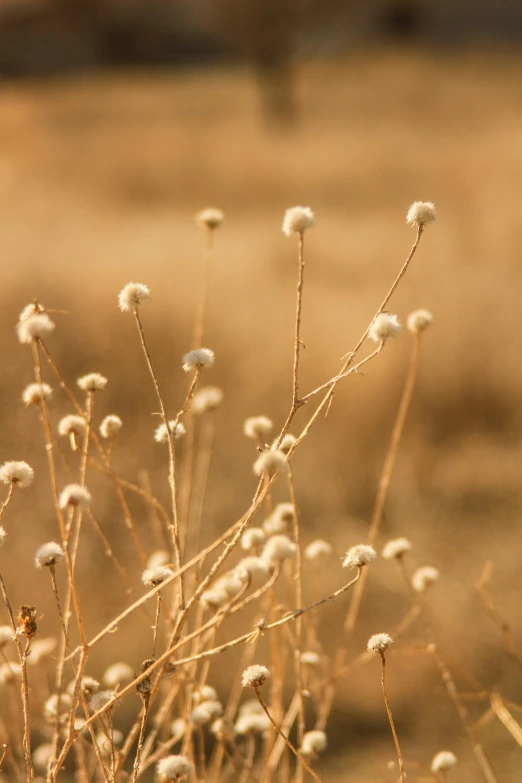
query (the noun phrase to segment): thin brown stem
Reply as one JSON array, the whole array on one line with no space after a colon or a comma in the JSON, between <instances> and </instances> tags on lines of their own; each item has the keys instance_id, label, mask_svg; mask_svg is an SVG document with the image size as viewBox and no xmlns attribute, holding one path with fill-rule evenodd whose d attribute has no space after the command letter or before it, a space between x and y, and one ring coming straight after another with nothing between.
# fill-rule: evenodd
<instances>
[{"instance_id":1,"label":"thin brown stem","mask_svg":"<svg viewBox=\"0 0 522 783\"><path fill-rule=\"evenodd\" d=\"M298 275L296 299L295 329L294 332L294 352L292 408L297 408L299 400L299 370L301 339L300 335L301 329L302 303L304 276L304 268L305 264L304 257L304 233L302 230L299 234L298 269Z\"/></svg>"},{"instance_id":2,"label":"thin brown stem","mask_svg":"<svg viewBox=\"0 0 522 783\"><path fill-rule=\"evenodd\" d=\"M398 760L401 783L405 783L406 776L405 776L403 760L399 742L394 723L392 713L387 694L386 685L386 665L385 656L383 652L380 653L382 666L381 671L381 682L384 700L389 721L396 749Z\"/></svg>"}]
</instances>

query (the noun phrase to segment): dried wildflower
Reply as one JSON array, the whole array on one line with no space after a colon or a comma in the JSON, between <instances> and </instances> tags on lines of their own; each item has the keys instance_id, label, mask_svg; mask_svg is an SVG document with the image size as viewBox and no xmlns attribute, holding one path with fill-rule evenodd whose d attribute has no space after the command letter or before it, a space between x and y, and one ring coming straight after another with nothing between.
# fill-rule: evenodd
<instances>
[{"instance_id":1,"label":"dried wildflower","mask_svg":"<svg viewBox=\"0 0 522 783\"><path fill-rule=\"evenodd\" d=\"M303 234L305 230L314 226L315 222L314 212L308 207L296 206L286 210L282 226L282 230L285 235L289 237L294 233L298 233Z\"/></svg>"},{"instance_id":2,"label":"dried wildflower","mask_svg":"<svg viewBox=\"0 0 522 783\"><path fill-rule=\"evenodd\" d=\"M289 453L296 441L296 437L289 433L287 433L283 438L279 446L279 450L283 452L286 456ZM272 448L275 448L277 443L277 438L272 444Z\"/></svg>"},{"instance_id":3,"label":"dried wildflower","mask_svg":"<svg viewBox=\"0 0 522 783\"><path fill-rule=\"evenodd\" d=\"M389 338L398 336L401 330L401 326L396 314L382 312L377 314L370 327L368 333L369 338L378 344L383 343Z\"/></svg>"},{"instance_id":4,"label":"dried wildflower","mask_svg":"<svg viewBox=\"0 0 522 783\"><path fill-rule=\"evenodd\" d=\"M8 644L14 640L13 630L11 626L3 625L0 628L0 649L4 647Z\"/></svg>"},{"instance_id":5,"label":"dried wildflower","mask_svg":"<svg viewBox=\"0 0 522 783\"><path fill-rule=\"evenodd\" d=\"M170 755L159 761L157 765L157 771L158 775L169 781L176 781L193 773L194 765L187 756L181 755Z\"/></svg>"},{"instance_id":6,"label":"dried wildflower","mask_svg":"<svg viewBox=\"0 0 522 783\"><path fill-rule=\"evenodd\" d=\"M118 296L118 301L121 312L130 312L139 306L142 302L151 298L150 289L146 285L139 283L128 283L120 292Z\"/></svg>"},{"instance_id":7,"label":"dried wildflower","mask_svg":"<svg viewBox=\"0 0 522 783\"><path fill-rule=\"evenodd\" d=\"M83 417L72 414L64 417L58 422L58 432L60 435L69 437L72 450L76 450L77 440L83 438L87 431L87 423Z\"/></svg>"},{"instance_id":8,"label":"dried wildflower","mask_svg":"<svg viewBox=\"0 0 522 783\"><path fill-rule=\"evenodd\" d=\"M190 351L183 356L183 362L182 367L185 372L190 372L194 370L201 371L205 369L209 369L214 365L215 359L215 355L213 351L207 348L199 348Z\"/></svg>"},{"instance_id":9,"label":"dried wildflower","mask_svg":"<svg viewBox=\"0 0 522 783\"><path fill-rule=\"evenodd\" d=\"M134 672L131 666L123 662L117 662L110 665L105 671L102 678L105 685L111 689L115 689L119 686L122 687L129 684L134 678Z\"/></svg>"},{"instance_id":10,"label":"dried wildflower","mask_svg":"<svg viewBox=\"0 0 522 783\"><path fill-rule=\"evenodd\" d=\"M253 527L246 530L242 536L240 541L240 545L243 550L248 551L264 543L266 539L265 533L262 528Z\"/></svg>"},{"instance_id":11,"label":"dried wildflower","mask_svg":"<svg viewBox=\"0 0 522 783\"><path fill-rule=\"evenodd\" d=\"M49 761L53 753L53 743L44 743L35 748L33 752L32 757L33 763L36 768L44 770L46 769Z\"/></svg>"},{"instance_id":12,"label":"dried wildflower","mask_svg":"<svg viewBox=\"0 0 522 783\"><path fill-rule=\"evenodd\" d=\"M21 680L22 672L20 664L9 662L10 663L5 663L0 666L0 684L5 685L12 685L17 684Z\"/></svg>"},{"instance_id":13,"label":"dried wildflower","mask_svg":"<svg viewBox=\"0 0 522 783\"><path fill-rule=\"evenodd\" d=\"M136 686L137 691L145 702L148 703L153 686L151 674L150 674L138 682ZM155 662L155 658L150 658L143 661L141 665L141 674L145 674Z\"/></svg>"},{"instance_id":14,"label":"dried wildflower","mask_svg":"<svg viewBox=\"0 0 522 783\"><path fill-rule=\"evenodd\" d=\"M296 544L290 540L286 535L274 535L268 540L263 549L262 558L269 563L280 563L287 559L295 557L297 550Z\"/></svg>"},{"instance_id":15,"label":"dried wildflower","mask_svg":"<svg viewBox=\"0 0 522 783\"><path fill-rule=\"evenodd\" d=\"M19 609L17 620L18 624L17 633L25 636L30 640L37 632L36 607L27 605L21 605Z\"/></svg>"},{"instance_id":16,"label":"dried wildflower","mask_svg":"<svg viewBox=\"0 0 522 783\"><path fill-rule=\"evenodd\" d=\"M58 698L58 694L51 695L46 701L44 705L44 712L48 718L54 718L58 715L65 715L71 710L72 704L72 700L69 694L63 692Z\"/></svg>"},{"instance_id":17,"label":"dried wildflower","mask_svg":"<svg viewBox=\"0 0 522 783\"><path fill-rule=\"evenodd\" d=\"M235 738L236 731L232 722L226 718L219 718L212 723L211 730L214 736L220 741L231 741Z\"/></svg>"},{"instance_id":18,"label":"dried wildflower","mask_svg":"<svg viewBox=\"0 0 522 783\"><path fill-rule=\"evenodd\" d=\"M439 579L440 573L436 568L429 566L424 566L416 570L412 576L412 585L415 591L421 593L425 591L430 586Z\"/></svg>"},{"instance_id":19,"label":"dried wildflower","mask_svg":"<svg viewBox=\"0 0 522 783\"><path fill-rule=\"evenodd\" d=\"M35 299L35 301L24 307L20 313L19 318L19 322L20 322L33 315L39 313L44 312L45 309L44 306L39 303Z\"/></svg>"},{"instance_id":20,"label":"dried wildflower","mask_svg":"<svg viewBox=\"0 0 522 783\"><path fill-rule=\"evenodd\" d=\"M457 758L453 752L449 751L441 751L436 754L432 760L430 768L433 773L450 771L457 763Z\"/></svg>"},{"instance_id":21,"label":"dried wildflower","mask_svg":"<svg viewBox=\"0 0 522 783\"><path fill-rule=\"evenodd\" d=\"M312 561L317 560L332 553L332 546L327 542L321 539L317 539L309 544L305 549L304 555L307 559Z\"/></svg>"},{"instance_id":22,"label":"dried wildflower","mask_svg":"<svg viewBox=\"0 0 522 783\"><path fill-rule=\"evenodd\" d=\"M421 333L428 329L433 324L433 316L430 311L423 309L419 309L411 312L407 319L407 325L409 330L413 333Z\"/></svg>"},{"instance_id":23,"label":"dried wildflower","mask_svg":"<svg viewBox=\"0 0 522 783\"><path fill-rule=\"evenodd\" d=\"M381 553L384 559L390 560L403 557L408 552L412 550L412 546L409 540L403 537L398 537L400 538L389 540L384 546Z\"/></svg>"},{"instance_id":24,"label":"dried wildflower","mask_svg":"<svg viewBox=\"0 0 522 783\"><path fill-rule=\"evenodd\" d=\"M93 695L99 691L100 687L100 683L94 678L87 675L82 678L80 686L82 692L88 700L92 698ZM72 697L74 693L76 688L76 680L72 680L67 687L67 691Z\"/></svg>"},{"instance_id":25,"label":"dried wildflower","mask_svg":"<svg viewBox=\"0 0 522 783\"><path fill-rule=\"evenodd\" d=\"M273 428L273 422L268 417L261 415L247 418L244 422L243 427L243 431L246 437L256 440L260 439L262 440L266 438Z\"/></svg>"},{"instance_id":26,"label":"dried wildflower","mask_svg":"<svg viewBox=\"0 0 522 783\"><path fill-rule=\"evenodd\" d=\"M19 341L23 344L29 344L34 340L42 340L50 334L54 329L55 325L46 313L36 313L26 317L17 324L17 333Z\"/></svg>"},{"instance_id":27,"label":"dried wildflower","mask_svg":"<svg viewBox=\"0 0 522 783\"><path fill-rule=\"evenodd\" d=\"M198 704L205 701L209 701L218 702L218 695L216 689L209 685L204 685L193 694L193 699L194 703Z\"/></svg>"},{"instance_id":28,"label":"dried wildflower","mask_svg":"<svg viewBox=\"0 0 522 783\"><path fill-rule=\"evenodd\" d=\"M177 425L175 419L168 422L170 432L176 441L186 434L186 430L183 424L178 421ZM165 423L163 423L157 427L154 434L155 441L159 443L168 443L168 432Z\"/></svg>"},{"instance_id":29,"label":"dried wildflower","mask_svg":"<svg viewBox=\"0 0 522 783\"><path fill-rule=\"evenodd\" d=\"M119 432L123 425L121 418L116 415L111 414L106 416L102 421L99 428L100 434L105 438L110 438L115 436Z\"/></svg>"},{"instance_id":30,"label":"dried wildflower","mask_svg":"<svg viewBox=\"0 0 522 783\"><path fill-rule=\"evenodd\" d=\"M32 665L37 665L43 659L50 655L55 649L57 645L57 640L53 637L42 638L34 639L31 644L30 653L28 659L28 663Z\"/></svg>"},{"instance_id":31,"label":"dried wildflower","mask_svg":"<svg viewBox=\"0 0 522 783\"><path fill-rule=\"evenodd\" d=\"M108 382L107 378L98 373L90 373L81 377L76 381L81 390L88 392L93 392L103 390Z\"/></svg>"},{"instance_id":32,"label":"dried wildflower","mask_svg":"<svg viewBox=\"0 0 522 783\"><path fill-rule=\"evenodd\" d=\"M52 394L52 389L47 383L30 383L24 390L22 394L22 400L26 406L33 404L38 404L44 400L49 399Z\"/></svg>"},{"instance_id":33,"label":"dried wildflower","mask_svg":"<svg viewBox=\"0 0 522 783\"><path fill-rule=\"evenodd\" d=\"M87 509L91 503L91 495L87 488L77 484L70 484L65 487L60 494L59 499L59 504L61 509L64 510L69 507L76 508Z\"/></svg>"},{"instance_id":34,"label":"dried wildflower","mask_svg":"<svg viewBox=\"0 0 522 783\"><path fill-rule=\"evenodd\" d=\"M210 230L214 230L221 226L224 220L224 215L223 211L217 208L208 207L202 210L195 215L196 222L203 227Z\"/></svg>"},{"instance_id":35,"label":"dried wildflower","mask_svg":"<svg viewBox=\"0 0 522 783\"><path fill-rule=\"evenodd\" d=\"M302 664L307 665L314 666L318 666L320 663L320 658L319 654L313 651L306 651L301 654L300 659Z\"/></svg>"},{"instance_id":36,"label":"dried wildflower","mask_svg":"<svg viewBox=\"0 0 522 783\"><path fill-rule=\"evenodd\" d=\"M190 408L192 413L195 415L201 415L210 411L214 411L222 404L223 398L223 393L221 389L209 386L201 388L193 397Z\"/></svg>"},{"instance_id":37,"label":"dried wildflower","mask_svg":"<svg viewBox=\"0 0 522 783\"><path fill-rule=\"evenodd\" d=\"M408 224L419 227L424 226L435 221L436 217L436 212L434 204L430 202L417 201L412 204L408 211L406 220Z\"/></svg>"},{"instance_id":38,"label":"dried wildflower","mask_svg":"<svg viewBox=\"0 0 522 783\"><path fill-rule=\"evenodd\" d=\"M393 645L393 640L389 634L385 633L377 633L379 634L372 635L368 641L367 646L367 650L370 652L379 653L381 654L385 652L392 643Z\"/></svg>"},{"instance_id":39,"label":"dried wildflower","mask_svg":"<svg viewBox=\"0 0 522 783\"><path fill-rule=\"evenodd\" d=\"M154 567L144 570L141 577L141 580L144 585L148 587L155 587L161 584L175 573L167 566L158 565Z\"/></svg>"},{"instance_id":40,"label":"dried wildflower","mask_svg":"<svg viewBox=\"0 0 522 783\"><path fill-rule=\"evenodd\" d=\"M25 488L31 485L34 477L34 470L24 461L7 461L0 468L0 481L6 484L16 484L21 488Z\"/></svg>"},{"instance_id":41,"label":"dried wildflower","mask_svg":"<svg viewBox=\"0 0 522 783\"><path fill-rule=\"evenodd\" d=\"M327 749L327 738L324 731L314 730L305 733L302 741L301 752L305 755L312 756L317 755Z\"/></svg>"},{"instance_id":42,"label":"dried wildflower","mask_svg":"<svg viewBox=\"0 0 522 783\"><path fill-rule=\"evenodd\" d=\"M157 550L152 553L148 559L147 564L148 570L157 566L166 566L169 562L169 554L164 550Z\"/></svg>"},{"instance_id":43,"label":"dried wildflower","mask_svg":"<svg viewBox=\"0 0 522 783\"><path fill-rule=\"evenodd\" d=\"M236 574L245 581L249 579L253 580L267 577L269 573L269 567L267 562L261 557L250 556L242 559L235 569Z\"/></svg>"},{"instance_id":44,"label":"dried wildflower","mask_svg":"<svg viewBox=\"0 0 522 783\"><path fill-rule=\"evenodd\" d=\"M259 477L265 474L271 476L273 475L286 464L286 457L280 450L269 450L261 453L253 465L254 474Z\"/></svg>"},{"instance_id":45,"label":"dried wildflower","mask_svg":"<svg viewBox=\"0 0 522 783\"><path fill-rule=\"evenodd\" d=\"M243 687L254 687L256 688L262 685L266 680L270 678L270 672L268 668L262 665L255 664L248 667L243 671L241 683Z\"/></svg>"},{"instance_id":46,"label":"dried wildflower","mask_svg":"<svg viewBox=\"0 0 522 783\"><path fill-rule=\"evenodd\" d=\"M64 552L61 546L55 542L49 542L40 546L36 551L34 557L35 566L38 568L47 567L52 567L60 560L64 557Z\"/></svg>"},{"instance_id":47,"label":"dried wildflower","mask_svg":"<svg viewBox=\"0 0 522 783\"><path fill-rule=\"evenodd\" d=\"M365 566L372 562L376 557L376 552L372 546L361 544L353 547L348 551L343 562L343 567L360 567Z\"/></svg>"}]
</instances>

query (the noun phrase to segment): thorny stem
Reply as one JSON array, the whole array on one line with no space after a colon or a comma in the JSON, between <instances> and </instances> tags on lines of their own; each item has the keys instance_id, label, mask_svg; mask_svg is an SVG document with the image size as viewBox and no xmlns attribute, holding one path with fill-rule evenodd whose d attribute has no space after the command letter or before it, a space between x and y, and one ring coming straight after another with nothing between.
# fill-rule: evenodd
<instances>
[{"instance_id":1,"label":"thorny stem","mask_svg":"<svg viewBox=\"0 0 522 783\"><path fill-rule=\"evenodd\" d=\"M398 760L401 783L405 783L406 776L405 776L403 760L400 747L399 742L394 723L392 713L387 694L385 678L386 669L385 656L383 652L380 652L382 667L381 681L384 699L387 713L396 749Z\"/></svg>"}]
</instances>

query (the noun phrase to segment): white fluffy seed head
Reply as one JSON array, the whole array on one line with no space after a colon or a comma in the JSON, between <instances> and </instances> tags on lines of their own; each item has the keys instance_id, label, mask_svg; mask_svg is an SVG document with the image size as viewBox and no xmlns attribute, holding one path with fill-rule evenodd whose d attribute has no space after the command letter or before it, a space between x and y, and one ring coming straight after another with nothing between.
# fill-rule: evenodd
<instances>
[{"instance_id":1,"label":"white fluffy seed head","mask_svg":"<svg viewBox=\"0 0 522 783\"><path fill-rule=\"evenodd\" d=\"M266 539L265 533L262 528L253 527L246 530L242 536L240 542L241 548L245 551L251 550L264 543Z\"/></svg>"},{"instance_id":2,"label":"white fluffy seed head","mask_svg":"<svg viewBox=\"0 0 522 783\"><path fill-rule=\"evenodd\" d=\"M49 542L40 546L36 551L34 557L35 566L38 568L53 566L64 557L64 552L61 546L55 542Z\"/></svg>"},{"instance_id":3,"label":"white fluffy seed head","mask_svg":"<svg viewBox=\"0 0 522 783\"><path fill-rule=\"evenodd\" d=\"M331 554L333 550L332 545L322 539L317 539L309 544L306 548L304 554L307 559L313 561L320 559Z\"/></svg>"},{"instance_id":4,"label":"white fluffy seed head","mask_svg":"<svg viewBox=\"0 0 522 783\"><path fill-rule=\"evenodd\" d=\"M362 544L352 547L347 553L343 562L343 567L361 567L370 564L376 557L376 550L371 546Z\"/></svg>"},{"instance_id":5,"label":"white fluffy seed head","mask_svg":"<svg viewBox=\"0 0 522 783\"><path fill-rule=\"evenodd\" d=\"M409 225L418 227L427 225L435 221L436 217L436 210L434 204L431 202L417 201L412 204L408 211L406 219Z\"/></svg>"},{"instance_id":6,"label":"white fluffy seed head","mask_svg":"<svg viewBox=\"0 0 522 783\"><path fill-rule=\"evenodd\" d=\"M81 390L88 392L94 392L104 389L108 381L105 377L98 373L90 373L81 377L76 381Z\"/></svg>"},{"instance_id":7,"label":"white fluffy seed head","mask_svg":"<svg viewBox=\"0 0 522 783\"><path fill-rule=\"evenodd\" d=\"M294 518L294 507L292 503L288 502L284 502L278 504L267 519L263 522L263 528L267 536L284 533L287 531Z\"/></svg>"},{"instance_id":8,"label":"white fluffy seed head","mask_svg":"<svg viewBox=\"0 0 522 783\"><path fill-rule=\"evenodd\" d=\"M213 722L211 726L211 730L213 734L218 740L223 741L227 740L231 742L234 738L236 733L234 726L230 720L226 718L219 718Z\"/></svg>"},{"instance_id":9,"label":"white fluffy seed head","mask_svg":"<svg viewBox=\"0 0 522 783\"><path fill-rule=\"evenodd\" d=\"M257 734L262 734L270 728L271 726L269 719L264 713L253 713L244 714L239 716L234 726L235 731L238 735Z\"/></svg>"},{"instance_id":10,"label":"white fluffy seed head","mask_svg":"<svg viewBox=\"0 0 522 783\"><path fill-rule=\"evenodd\" d=\"M61 693L59 699L57 694L52 694L46 701L44 705L44 712L48 718L55 718L58 714L63 715L69 712L72 706L72 700L69 694L65 693Z\"/></svg>"},{"instance_id":11,"label":"white fluffy seed head","mask_svg":"<svg viewBox=\"0 0 522 783\"><path fill-rule=\"evenodd\" d=\"M226 590L223 583L217 583L213 587L203 592L200 597L199 602L203 609L209 611L215 611L225 605L230 601L230 597Z\"/></svg>"},{"instance_id":12,"label":"white fluffy seed head","mask_svg":"<svg viewBox=\"0 0 522 783\"><path fill-rule=\"evenodd\" d=\"M412 585L415 591L421 593L425 592L427 588L437 581L439 579L440 573L436 568L429 566L424 566L416 570L412 576Z\"/></svg>"},{"instance_id":13,"label":"white fluffy seed head","mask_svg":"<svg viewBox=\"0 0 522 783\"><path fill-rule=\"evenodd\" d=\"M183 357L182 367L185 372L190 372L194 370L200 371L211 368L214 364L215 360L215 355L213 351L207 348L199 348L187 352Z\"/></svg>"},{"instance_id":14,"label":"white fluffy seed head","mask_svg":"<svg viewBox=\"0 0 522 783\"><path fill-rule=\"evenodd\" d=\"M324 731L314 730L305 733L302 741L301 752L305 755L314 756L326 750L327 744L327 738Z\"/></svg>"},{"instance_id":15,"label":"white fluffy seed head","mask_svg":"<svg viewBox=\"0 0 522 783\"><path fill-rule=\"evenodd\" d=\"M202 387L194 396L190 406L191 412L195 415L201 415L210 411L214 411L222 404L223 398L223 391L216 387Z\"/></svg>"},{"instance_id":16,"label":"white fluffy seed head","mask_svg":"<svg viewBox=\"0 0 522 783\"><path fill-rule=\"evenodd\" d=\"M224 220L224 215L223 211L217 208L208 207L197 213L195 217L197 223L203 227L212 230L214 230L221 226Z\"/></svg>"},{"instance_id":17,"label":"white fluffy seed head","mask_svg":"<svg viewBox=\"0 0 522 783\"><path fill-rule=\"evenodd\" d=\"M150 569L157 566L166 566L169 562L169 553L165 550L155 550L149 557L147 563L147 568Z\"/></svg>"},{"instance_id":18,"label":"white fluffy seed head","mask_svg":"<svg viewBox=\"0 0 522 783\"><path fill-rule=\"evenodd\" d=\"M93 694L90 700L90 707L92 712L96 712L101 709L105 707L108 703L112 701L116 694L113 690L102 690L104 691L99 691ZM117 702L115 702L111 705L110 710L117 706Z\"/></svg>"},{"instance_id":19,"label":"white fluffy seed head","mask_svg":"<svg viewBox=\"0 0 522 783\"><path fill-rule=\"evenodd\" d=\"M313 651L304 651L300 657L301 662L303 665L316 666L320 665L320 658L319 654Z\"/></svg>"},{"instance_id":20,"label":"white fluffy seed head","mask_svg":"<svg viewBox=\"0 0 522 783\"><path fill-rule=\"evenodd\" d=\"M109 689L115 689L119 686L122 687L129 684L134 678L134 672L131 666L124 662L117 662L108 666L103 675L103 682Z\"/></svg>"},{"instance_id":21,"label":"white fluffy seed head","mask_svg":"<svg viewBox=\"0 0 522 783\"><path fill-rule=\"evenodd\" d=\"M176 781L180 779L191 775L194 769L194 765L188 757L183 755L170 755L165 758L160 760L157 765L157 772L159 776L169 781Z\"/></svg>"},{"instance_id":22,"label":"white fluffy seed head","mask_svg":"<svg viewBox=\"0 0 522 783\"><path fill-rule=\"evenodd\" d=\"M150 587L155 587L161 584L175 573L168 566L159 565L142 571L141 580L144 585Z\"/></svg>"},{"instance_id":23,"label":"white fluffy seed head","mask_svg":"<svg viewBox=\"0 0 522 783\"><path fill-rule=\"evenodd\" d=\"M410 313L407 319L407 328L413 333L421 333L427 330L433 324L433 316L431 312L425 309L419 309Z\"/></svg>"},{"instance_id":24,"label":"white fluffy seed head","mask_svg":"<svg viewBox=\"0 0 522 783\"><path fill-rule=\"evenodd\" d=\"M25 488L31 485L34 477L34 470L24 461L7 461L0 468L0 481L6 484L16 484L21 488Z\"/></svg>"},{"instance_id":25,"label":"white fluffy seed head","mask_svg":"<svg viewBox=\"0 0 522 783\"><path fill-rule=\"evenodd\" d=\"M19 341L23 344L29 344L34 340L40 339L42 340L50 334L54 330L55 325L46 313L35 313L20 320L17 326L17 333Z\"/></svg>"},{"instance_id":26,"label":"white fluffy seed head","mask_svg":"<svg viewBox=\"0 0 522 783\"><path fill-rule=\"evenodd\" d=\"M131 312L142 303L142 302L151 298L150 288L143 284L130 282L120 292L118 296L118 301L121 312Z\"/></svg>"},{"instance_id":27,"label":"white fluffy seed head","mask_svg":"<svg viewBox=\"0 0 522 783\"><path fill-rule=\"evenodd\" d=\"M0 628L0 648L2 648L14 640L13 630L12 630L11 626L3 625Z\"/></svg>"},{"instance_id":28,"label":"white fluffy seed head","mask_svg":"<svg viewBox=\"0 0 522 783\"><path fill-rule=\"evenodd\" d=\"M107 439L115 436L121 429L123 425L121 418L116 415L110 414L105 417L102 421L99 428L101 436Z\"/></svg>"},{"instance_id":29,"label":"white fluffy seed head","mask_svg":"<svg viewBox=\"0 0 522 783\"><path fill-rule=\"evenodd\" d=\"M370 339L379 344L384 342L391 337L395 337L399 335L401 330L401 326L397 315L385 312L381 312L376 316L371 325L368 332L368 335Z\"/></svg>"},{"instance_id":30,"label":"white fluffy seed head","mask_svg":"<svg viewBox=\"0 0 522 783\"><path fill-rule=\"evenodd\" d=\"M302 233L309 228L313 227L315 223L315 217L310 207L296 206L286 210L283 221L282 228L283 233L289 237L294 233Z\"/></svg>"},{"instance_id":31,"label":"white fluffy seed head","mask_svg":"<svg viewBox=\"0 0 522 783\"><path fill-rule=\"evenodd\" d=\"M36 747L33 752L32 757L33 763L36 768L44 770L47 768L48 762L53 752L53 743L45 743Z\"/></svg>"},{"instance_id":32,"label":"white fluffy seed head","mask_svg":"<svg viewBox=\"0 0 522 783\"><path fill-rule=\"evenodd\" d=\"M259 477L263 476L265 474L272 476L281 468L286 465L286 457L280 450L268 450L263 452L262 452L254 463L253 468L254 474Z\"/></svg>"},{"instance_id":33,"label":"white fluffy seed head","mask_svg":"<svg viewBox=\"0 0 522 783\"><path fill-rule=\"evenodd\" d=\"M264 440L273 429L273 422L268 417L261 415L247 418L244 422L243 427L243 431L246 437L256 440Z\"/></svg>"},{"instance_id":34,"label":"white fluffy seed head","mask_svg":"<svg viewBox=\"0 0 522 783\"><path fill-rule=\"evenodd\" d=\"M243 671L241 683L243 687L260 687L266 680L270 678L270 671L266 666L255 664L248 667Z\"/></svg>"},{"instance_id":35,"label":"white fluffy seed head","mask_svg":"<svg viewBox=\"0 0 522 783\"><path fill-rule=\"evenodd\" d=\"M207 701L211 701L218 702L218 695L216 689L207 684L197 690L193 695L193 701L197 704Z\"/></svg>"},{"instance_id":36,"label":"white fluffy seed head","mask_svg":"<svg viewBox=\"0 0 522 783\"><path fill-rule=\"evenodd\" d=\"M269 564L261 557L252 556L241 559L235 570L237 576L245 581L249 579L253 581L256 580L265 579L269 574Z\"/></svg>"},{"instance_id":37,"label":"white fluffy seed head","mask_svg":"<svg viewBox=\"0 0 522 783\"><path fill-rule=\"evenodd\" d=\"M47 383L32 383L25 388L22 394L22 400L26 406L33 404L38 404L44 400L49 399L52 395L52 389Z\"/></svg>"},{"instance_id":38,"label":"white fluffy seed head","mask_svg":"<svg viewBox=\"0 0 522 783\"><path fill-rule=\"evenodd\" d=\"M181 422L176 423L174 419L169 422L169 431L174 435L174 440L178 440L186 434L186 430L184 426ZM168 443L168 433L166 425L163 423L157 427L154 434L155 441L159 443Z\"/></svg>"},{"instance_id":39,"label":"white fluffy seed head","mask_svg":"<svg viewBox=\"0 0 522 783\"><path fill-rule=\"evenodd\" d=\"M53 637L47 637L39 639L33 639L31 645L31 653L28 659L28 663L33 666L38 664L42 660L49 656L55 649L57 645L57 640Z\"/></svg>"},{"instance_id":40,"label":"white fluffy seed head","mask_svg":"<svg viewBox=\"0 0 522 783\"><path fill-rule=\"evenodd\" d=\"M382 550L381 554L384 559L389 560L402 557L413 548L410 541L404 537L399 537L399 538L390 540L386 543Z\"/></svg>"},{"instance_id":41,"label":"white fluffy seed head","mask_svg":"<svg viewBox=\"0 0 522 783\"><path fill-rule=\"evenodd\" d=\"M83 437L87 430L87 424L84 418L78 415L71 414L64 417L58 422L58 433L63 436L75 435L77 437Z\"/></svg>"},{"instance_id":42,"label":"white fluffy seed head","mask_svg":"<svg viewBox=\"0 0 522 783\"><path fill-rule=\"evenodd\" d=\"M1 525L0 528L0 546L2 546L5 542L5 538L6 540L7 533L3 527Z\"/></svg>"},{"instance_id":43,"label":"white fluffy seed head","mask_svg":"<svg viewBox=\"0 0 522 783\"><path fill-rule=\"evenodd\" d=\"M267 562L271 564L280 563L288 559L295 557L297 550L296 544L290 540L286 535L273 535L266 543L263 549L262 558Z\"/></svg>"},{"instance_id":44,"label":"white fluffy seed head","mask_svg":"<svg viewBox=\"0 0 522 783\"><path fill-rule=\"evenodd\" d=\"M59 499L59 504L61 509L64 510L68 507L78 507L85 510L91 505L91 495L87 488L77 484L70 484L65 487L60 494Z\"/></svg>"},{"instance_id":45,"label":"white fluffy seed head","mask_svg":"<svg viewBox=\"0 0 522 783\"><path fill-rule=\"evenodd\" d=\"M193 710L191 714L191 721L196 725L205 725L222 716L223 712L223 707L219 701L215 700L207 700L199 703Z\"/></svg>"},{"instance_id":46,"label":"white fluffy seed head","mask_svg":"<svg viewBox=\"0 0 522 783\"><path fill-rule=\"evenodd\" d=\"M283 452L286 456L289 453L296 441L296 437L289 433L287 433L283 438L279 446L279 450ZM277 443L277 439L272 443L272 448L275 448Z\"/></svg>"},{"instance_id":47,"label":"white fluffy seed head","mask_svg":"<svg viewBox=\"0 0 522 783\"><path fill-rule=\"evenodd\" d=\"M433 773L448 771L456 765L458 760L454 753L450 751L441 751L433 757L430 768Z\"/></svg>"},{"instance_id":48,"label":"white fluffy seed head","mask_svg":"<svg viewBox=\"0 0 522 783\"><path fill-rule=\"evenodd\" d=\"M372 635L368 641L367 645L367 649L369 652L380 653L384 653L393 642L393 640L389 634L385 633L377 633L379 634Z\"/></svg>"},{"instance_id":49,"label":"white fluffy seed head","mask_svg":"<svg viewBox=\"0 0 522 783\"><path fill-rule=\"evenodd\" d=\"M0 666L0 684L5 685L11 685L18 684L21 679L22 674L21 665L13 662L8 663L10 664L5 663Z\"/></svg>"}]
</instances>

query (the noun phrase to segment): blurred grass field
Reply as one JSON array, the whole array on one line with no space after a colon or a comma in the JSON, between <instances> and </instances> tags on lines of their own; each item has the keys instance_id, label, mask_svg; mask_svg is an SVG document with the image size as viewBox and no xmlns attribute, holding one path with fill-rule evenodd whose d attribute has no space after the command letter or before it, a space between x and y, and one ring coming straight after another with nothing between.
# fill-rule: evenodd
<instances>
[{"instance_id":1,"label":"blurred grass field","mask_svg":"<svg viewBox=\"0 0 522 783\"><path fill-rule=\"evenodd\" d=\"M210 382L224 389L205 515L205 542L232 523L246 509L254 488L251 447L241 434L244 417L262 412L281 425L290 404L296 251L279 229L285 208L308 203L316 212L317 226L307 237L303 324L302 388L308 390L332 376L364 330L409 251L413 237L404 215L412 200L429 199L437 204L438 222L426 230L413 265L389 306L404 320L412 308L429 307L437 322L424 341L420 374L385 513L382 540L404 534L412 540L416 565L434 564L444 575L430 600L441 643L461 669L522 704L522 684L473 588L486 560L494 561L493 592L522 650L522 628L517 624L521 581L519 548L522 366L519 292L522 284L522 57L505 54L448 55L387 51L359 54L344 61L299 65L296 76L299 123L278 129L261 118L255 82L247 71L227 69L4 84L0 97L0 209L3 264L0 397L1 459L27 459L37 470L31 519L20 501L13 544L17 560L4 568L15 605L25 601L51 613L51 596L44 597L31 561L33 549L55 531L41 437L35 412L23 409L19 394L32 375L30 351L17 343L14 328L20 308L37 296L49 308L63 311L50 345L69 382L85 372L100 371L110 378L97 415L134 413L139 429L124 428L114 460L122 473L134 479L145 467L158 494L166 497L166 458L153 439L156 406L130 319L117 312L116 293L131 279L150 285L154 299L142 309L154 356L172 409L182 401L186 384L179 357L188 349L202 266L203 238L192 215L210 203L223 209L227 219L218 237L205 342L218 356ZM337 555L364 537L407 363L410 342L406 333L375 362L339 387L329 418L320 421L296 456L294 469L306 543L318 535L332 541ZM395 703L406 759L427 759L448 742L463 761L459 783L476 781L476 769L453 709L425 658L409 648L395 655L390 697ZM341 690L331 737L330 773L351 769L350 780L393 780L393 774L372 762L374 747L391 747L375 671L367 668ZM353 652L363 649L367 635L396 625L407 609L400 582L389 564L381 561L373 572ZM486 725L482 733L505 783L518 781L521 751L501 724ZM103 601L86 599L89 624L100 627L125 604L126 597L110 587ZM109 585L99 544L88 538L80 570ZM116 501L100 511L117 551L121 522ZM320 619L325 638L335 636L342 608L331 605ZM123 627L119 634L134 661L141 659L140 639ZM335 559L325 583L334 590L340 578ZM54 419L70 411L57 391ZM26 570L26 583L14 583L19 568ZM295 434L308 418L301 410ZM106 651L92 655L102 665Z\"/></svg>"}]
</instances>

